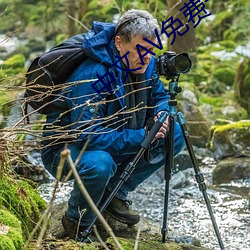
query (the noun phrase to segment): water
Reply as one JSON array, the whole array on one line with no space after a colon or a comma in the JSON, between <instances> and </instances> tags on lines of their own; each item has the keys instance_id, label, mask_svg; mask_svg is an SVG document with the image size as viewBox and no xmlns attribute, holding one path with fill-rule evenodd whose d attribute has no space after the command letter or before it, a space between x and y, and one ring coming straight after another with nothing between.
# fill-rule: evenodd
<instances>
[{"instance_id":1,"label":"water","mask_svg":"<svg viewBox=\"0 0 250 250\"><path fill-rule=\"evenodd\" d=\"M214 186L212 184L211 174L215 164L212 159L206 158L202 164L201 170L203 173L207 187L207 192L220 233L226 250L250 250L250 205L249 201L250 185L250 180L233 182L229 184ZM197 238L201 241L202 246L216 250L220 249L216 236L214 232L211 220L204 201L202 193L198 189L194 176L194 170L190 168L173 175L170 183L171 187L169 195L168 213L168 226L170 233L179 236L189 236ZM133 208L138 210L141 216L147 218L159 227L159 232L162 225L162 220L164 209L164 204L165 182L160 176L158 172L154 176L138 187L136 192L131 193L130 197L133 201ZM69 198L70 192L72 188L72 181L59 188L55 202L58 203ZM40 185L41 195L48 201L50 198L53 187L53 183Z\"/></svg>"}]
</instances>

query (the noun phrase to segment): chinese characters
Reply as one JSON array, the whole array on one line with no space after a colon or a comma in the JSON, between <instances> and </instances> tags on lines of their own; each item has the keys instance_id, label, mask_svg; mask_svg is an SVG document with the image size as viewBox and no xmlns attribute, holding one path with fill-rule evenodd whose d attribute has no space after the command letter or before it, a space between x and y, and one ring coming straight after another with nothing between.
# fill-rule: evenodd
<instances>
[{"instance_id":1,"label":"chinese characters","mask_svg":"<svg viewBox=\"0 0 250 250\"><path fill-rule=\"evenodd\" d=\"M184 15L187 20L187 22L183 24L181 20L178 17L174 19L171 15L166 21L162 21L161 34L165 34L168 38L168 39L172 38L171 46L173 44L177 35L182 36L188 32L191 24L195 29L199 25L202 19L211 15L205 8L204 2L206 2L209 0L189 0L188 2L184 3L184 5L179 11ZM98 80L91 85L99 95L104 89L108 90L111 94L113 93L110 87L111 84L117 80L113 76L110 72L108 72L101 76L97 73ZM125 77L123 78L122 83L125 83L129 73L135 71L139 70L141 67L133 69L130 69L129 62L127 56L130 52L129 51L122 56L123 57L116 56L117 60L109 67L111 68L115 66L116 67L123 71L126 71ZM142 65L144 65L143 57L145 57L149 53L155 56L156 54L150 50L139 44L135 45ZM161 50L163 49L162 43L157 29L155 29L155 33L159 46L146 38L142 39L144 40L158 49ZM119 64L121 61L126 62L126 68L121 67ZM96 84L101 82L103 88L97 88ZM107 77L107 79L103 78Z\"/></svg>"}]
</instances>

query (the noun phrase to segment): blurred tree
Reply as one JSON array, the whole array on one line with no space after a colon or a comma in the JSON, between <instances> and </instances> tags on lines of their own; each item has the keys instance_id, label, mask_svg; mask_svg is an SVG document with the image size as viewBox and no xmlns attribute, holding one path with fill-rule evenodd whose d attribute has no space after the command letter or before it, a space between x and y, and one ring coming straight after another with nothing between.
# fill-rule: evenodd
<instances>
[{"instance_id":1,"label":"blurred tree","mask_svg":"<svg viewBox=\"0 0 250 250\"><path fill-rule=\"evenodd\" d=\"M177 52L177 53L182 52L191 52L193 56L195 55L196 47L196 41L195 30L189 22L189 30L182 36L181 36L177 34L174 42L171 46L172 38L173 40L173 36L172 34L168 40L168 49ZM177 2L175 1L177 0L166 0L167 3L169 11L166 20L170 17L173 17L173 20L177 19L175 18L180 18L179 19L184 26L183 26L178 29L176 28L181 24L178 22L174 22L176 23L172 26L176 29L181 33L184 33L187 28L186 28L185 24L188 23L188 17L185 17L181 11L180 13L180 9L184 6L184 3L188 2L185 0L181 0Z\"/></svg>"}]
</instances>

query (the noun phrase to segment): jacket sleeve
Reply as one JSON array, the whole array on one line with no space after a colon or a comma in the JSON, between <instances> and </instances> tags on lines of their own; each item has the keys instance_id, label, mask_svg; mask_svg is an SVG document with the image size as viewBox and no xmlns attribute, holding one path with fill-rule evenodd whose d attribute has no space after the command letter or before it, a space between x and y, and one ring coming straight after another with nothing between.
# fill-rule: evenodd
<instances>
[{"instance_id":1,"label":"jacket sleeve","mask_svg":"<svg viewBox=\"0 0 250 250\"><path fill-rule=\"evenodd\" d=\"M123 129L121 130L113 129L104 125L111 117L106 117L105 98L105 94L98 94L94 89L92 85L97 81L96 73L98 72L100 76L104 75L108 72L104 66L97 64L89 65L87 61L79 67L68 80L68 82L75 82L75 83L81 79L88 79L87 81L79 84L73 84L67 91L67 96L66 101L71 110L70 113L71 125L71 129L76 136L79 147L83 147L86 142L87 144L87 150L102 150L115 155L120 155L136 153L140 146L140 144L144 138L146 133L144 129L139 129L135 130L129 129ZM102 88L101 84L97 84L94 86L98 89ZM90 69L86 72L86 66ZM107 91L106 89L101 92Z\"/></svg>"}]
</instances>

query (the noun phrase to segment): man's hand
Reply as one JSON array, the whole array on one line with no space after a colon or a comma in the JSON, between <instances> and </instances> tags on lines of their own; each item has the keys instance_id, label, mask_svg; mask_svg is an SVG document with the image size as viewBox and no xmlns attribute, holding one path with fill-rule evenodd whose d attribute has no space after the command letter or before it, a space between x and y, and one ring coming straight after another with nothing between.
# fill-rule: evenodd
<instances>
[{"instance_id":1,"label":"man's hand","mask_svg":"<svg viewBox=\"0 0 250 250\"><path fill-rule=\"evenodd\" d=\"M155 139L164 138L165 138L166 133L168 132L169 128L168 115L167 117L163 123L161 127L157 133L155 137ZM157 114L154 118L155 122L157 121L163 111L162 111L158 113Z\"/></svg>"}]
</instances>

